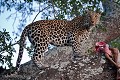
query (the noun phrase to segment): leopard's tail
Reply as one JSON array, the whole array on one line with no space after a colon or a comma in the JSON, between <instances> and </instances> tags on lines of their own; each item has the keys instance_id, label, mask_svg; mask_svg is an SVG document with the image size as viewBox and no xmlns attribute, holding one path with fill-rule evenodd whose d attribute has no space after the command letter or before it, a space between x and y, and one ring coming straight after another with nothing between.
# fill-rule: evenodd
<instances>
[{"instance_id":1,"label":"leopard's tail","mask_svg":"<svg viewBox=\"0 0 120 80\"><path fill-rule=\"evenodd\" d=\"M25 43L28 31L27 33L27 30L25 26L25 29L23 31L19 41L19 52L16 64L16 70L19 71L19 69L21 61L23 54Z\"/></svg>"}]
</instances>

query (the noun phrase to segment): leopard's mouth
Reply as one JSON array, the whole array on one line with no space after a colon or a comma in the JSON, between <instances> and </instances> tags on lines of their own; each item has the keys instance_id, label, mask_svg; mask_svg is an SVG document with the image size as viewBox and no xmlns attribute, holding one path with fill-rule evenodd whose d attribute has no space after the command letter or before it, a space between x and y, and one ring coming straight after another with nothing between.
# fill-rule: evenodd
<instances>
[{"instance_id":1,"label":"leopard's mouth","mask_svg":"<svg viewBox=\"0 0 120 80\"><path fill-rule=\"evenodd\" d=\"M95 25L93 20L92 22L91 20L91 26L94 26Z\"/></svg>"}]
</instances>

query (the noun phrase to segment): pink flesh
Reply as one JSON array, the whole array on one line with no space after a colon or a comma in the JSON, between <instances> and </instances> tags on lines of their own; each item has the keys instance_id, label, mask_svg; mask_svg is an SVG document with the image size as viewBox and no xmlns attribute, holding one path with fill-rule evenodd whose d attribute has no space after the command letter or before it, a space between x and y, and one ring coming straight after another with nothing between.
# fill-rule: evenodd
<instances>
[{"instance_id":1,"label":"pink flesh","mask_svg":"<svg viewBox=\"0 0 120 80\"><path fill-rule=\"evenodd\" d=\"M111 56L112 56L111 51L110 49L109 51L109 47L105 47L104 50L105 48L105 53L106 53Z\"/></svg>"},{"instance_id":2,"label":"pink flesh","mask_svg":"<svg viewBox=\"0 0 120 80\"><path fill-rule=\"evenodd\" d=\"M107 54L111 56L112 56L110 49L109 51L109 46L104 42L97 42L96 45L100 47L95 48L97 49L95 50L99 52L99 50L101 50ZM106 47L103 47L104 46Z\"/></svg>"}]
</instances>

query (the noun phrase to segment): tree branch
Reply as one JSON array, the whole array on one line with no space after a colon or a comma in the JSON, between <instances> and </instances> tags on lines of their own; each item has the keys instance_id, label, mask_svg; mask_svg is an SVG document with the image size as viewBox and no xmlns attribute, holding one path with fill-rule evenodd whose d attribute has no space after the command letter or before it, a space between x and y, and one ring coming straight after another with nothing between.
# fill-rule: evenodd
<instances>
[{"instance_id":1,"label":"tree branch","mask_svg":"<svg viewBox=\"0 0 120 80\"><path fill-rule=\"evenodd\" d=\"M40 9L40 3L39 6L39 11L34 18L32 22L32 24L40 13L41 12L49 8L49 6L46 7L41 10Z\"/></svg>"}]
</instances>

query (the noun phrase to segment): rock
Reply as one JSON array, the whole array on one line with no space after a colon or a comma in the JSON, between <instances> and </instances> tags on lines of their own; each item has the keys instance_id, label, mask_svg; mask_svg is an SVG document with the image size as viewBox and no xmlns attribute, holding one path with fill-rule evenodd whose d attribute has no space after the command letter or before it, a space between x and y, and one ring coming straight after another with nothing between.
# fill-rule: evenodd
<instances>
[{"instance_id":1,"label":"rock","mask_svg":"<svg viewBox=\"0 0 120 80\"><path fill-rule=\"evenodd\" d=\"M72 48L67 46L65 47L58 47L48 51L49 52L45 53L46 57L45 60L45 64L50 65L49 68L39 68L31 61L30 61L26 63L21 65L20 71L16 74L8 76L4 76L0 77L0 80L113 80L115 79L116 71L115 67L108 62L110 61L106 61L106 59L101 57L102 55L91 54L87 55L84 55L77 57L74 61L71 57L71 56L73 53Z\"/></svg>"}]
</instances>

